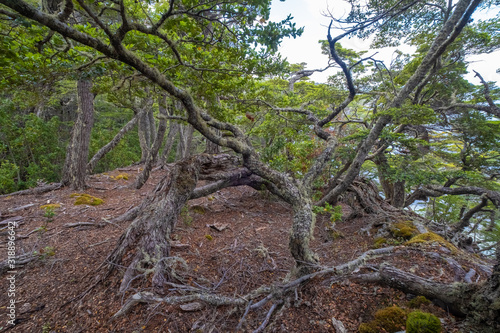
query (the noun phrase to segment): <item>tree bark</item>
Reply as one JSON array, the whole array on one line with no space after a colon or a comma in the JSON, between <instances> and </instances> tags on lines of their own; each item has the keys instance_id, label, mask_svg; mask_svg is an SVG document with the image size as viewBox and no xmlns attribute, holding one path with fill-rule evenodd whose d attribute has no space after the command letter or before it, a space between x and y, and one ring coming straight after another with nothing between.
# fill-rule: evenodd
<instances>
[{"instance_id":1,"label":"tree bark","mask_svg":"<svg viewBox=\"0 0 500 333\"><path fill-rule=\"evenodd\" d=\"M141 149L141 158L139 163L144 163L147 159L152 143L152 138L154 138L152 133L152 129L154 126L154 117L153 120L153 124L151 124L151 116L153 116L152 103L152 99L149 97L147 97L140 102L142 102L140 107L136 107L134 108L137 114L141 114L138 118L138 133L139 141Z\"/></svg>"},{"instance_id":2,"label":"tree bark","mask_svg":"<svg viewBox=\"0 0 500 333\"><path fill-rule=\"evenodd\" d=\"M80 79L77 83L78 105L78 114L77 119L73 128L71 139L68 145L65 163L63 171L62 185L69 186L73 189L84 189L86 186L85 182L91 132L94 120L94 95L91 91L92 87L92 82L87 79Z\"/></svg>"},{"instance_id":3,"label":"tree bark","mask_svg":"<svg viewBox=\"0 0 500 333\"><path fill-rule=\"evenodd\" d=\"M179 139L178 143L176 156L176 160L180 160L189 156L191 152L191 147L194 130L194 129L191 125L187 124L188 125L180 125L179 130Z\"/></svg>"}]
</instances>

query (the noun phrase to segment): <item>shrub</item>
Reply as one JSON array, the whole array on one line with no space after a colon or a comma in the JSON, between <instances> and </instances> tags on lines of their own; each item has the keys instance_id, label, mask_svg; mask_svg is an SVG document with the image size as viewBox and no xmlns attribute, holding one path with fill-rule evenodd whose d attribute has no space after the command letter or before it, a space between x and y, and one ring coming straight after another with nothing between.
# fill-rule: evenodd
<instances>
[{"instance_id":1,"label":"shrub","mask_svg":"<svg viewBox=\"0 0 500 333\"><path fill-rule=\"evenodd\" d=\"M7 161L3 161L0 166L0 194L4 194L13 192L17 190L17 185L15 181L19 171L18 166Z\"/></svg>"},{"instance_id":2,"label":"shrub","mask_svg":"<svg viewBox=\"0 0 500 333\"><path fill-rule=\"evenodd\" d=\"M442 329L440 320L435 316L431 314L418 311L414 311L408 315L408 318L406 324L406 329L407 333L441 333Z\"/></svg>"}]
</instances>

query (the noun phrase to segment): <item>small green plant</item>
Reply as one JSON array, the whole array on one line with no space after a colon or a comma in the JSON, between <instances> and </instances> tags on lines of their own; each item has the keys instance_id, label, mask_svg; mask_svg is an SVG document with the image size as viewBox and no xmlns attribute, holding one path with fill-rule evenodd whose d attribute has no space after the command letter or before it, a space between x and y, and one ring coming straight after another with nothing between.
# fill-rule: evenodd
<instances>
[{"instance_id":1,"label":"small green plant","mask_svg":"<svg viewBox=\"0 0 500 333\"><path fill-rule=\"evenodd\" d=\"M45 323L42 327L42 333L49 333L51 331L51 327L50 323Z\"/></svg>"},{"instance_id":2,"label":"small green plant","mask_svg":"<svg viewBox=\"0 0 500 333\"><path fill-rule=\"evenodd\" d=\"M34 251L34 255L36 255L42 260L48 259L47 258L55 255L55 248L51 246L46 246L38 251Z\"/></svg>"},{"instance_id":3,"label":"small green plant","mask_svg":"<svg viewBox=\"0 0 500 333\"><path fill-rule=\"evenodd\" d=\"M408 318L406 324L406 333L438 333L442 332L441 322L437 317L432 314L419 311L414 311L408 315Z\"/></svg>"},{"instance_id":4,"label":"small green plant","mask_svg":"<svg viewBox=\"0 0 500 333\"><path fill-rule=\"evenodd\" d=\"M36 230L41 233L43 233L47 231L49 223L53 222L53 219L56 214L55 211L56 207L57 208L61 206L58 204L48 204L40 207L40 208L44 210L44 214L43 215L46 219L41 227L37 228Z\"/></svg>"},{"instance_id":5,"label":"small green plant","mask_svg":"<svg viewBox=\"0 0 500 333\"><path fill-rule=\"evenodd\" d=\"M329 214L330 216L330 220L333 226L336 222L337 222L341 220L343 216L342 212L342 208L340 205L334 206L330 205L329 203L325 203L323 207L321 206L314 206L312 211L316 214L323 213Z\"/></svg>"},{"instance_id":6,"label":"small green plant","mask_svg":"<svg viewBox=\"0 0 500 333\"><path fill-rule=\"evenodd\" d=\"M44 214L43 216L47 218L47 222L52 222L55 215L55 208L51 206L46 206L44 210Z\"/></svg>"},{"instance_id":7,"label":"small green plant","mask_svg":"<svg viewBox=\"0 0 500 333\"><path fill-rule=\"evenodd\" d=\"M183 222L186 226L191 226L191 225L193 221L193 217L190 215L189 206L186 205L181 209L180 216L182 218Z\"/></svg>"}]
</instances>

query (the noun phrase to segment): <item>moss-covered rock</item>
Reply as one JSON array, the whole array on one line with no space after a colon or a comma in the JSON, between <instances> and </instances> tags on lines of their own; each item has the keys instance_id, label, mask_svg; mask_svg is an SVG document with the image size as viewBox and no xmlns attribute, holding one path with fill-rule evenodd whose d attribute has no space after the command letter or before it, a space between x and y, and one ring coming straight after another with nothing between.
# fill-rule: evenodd
<instances>
[{"instance_id":1,"label":"moss-covered rock","mask_svg":"<svg viewBox=\"0 0 500 333\"><path fill-rule=\"evenodd\" d=\"M418 230L415 226L411 221L402 221L404 222L399 222L394 224L390 227L390 231L393 236L393 237L400 238L407 240L418 234Z\"/></svg>"},{"instance_id":2,"label":"moss-covered rock","mask_svg":"<svg viewBox=\"0 0 500 333\"><path fill-rule=\"evenodd\" d=\"M406 326L406 333L438 333L442 332L441 322L437 317L432 314L418 311L414 311L408 315Z\"/></svg>"},{"instance_id":3,"label":"moss-covered rock","mask_svg":"<svg viewBox=\"0 0 500 333\"><path fill-rule=\"evenodd\" d=\"M409 245L423 243L428 243L426 244L432 243L436 243L441 245L447 248L453 252L459 251L458 250L454 245L447 241L442 237L432 232L428 232L426 233L420 234L415 236L405 243L405 245Z\"/></svg>"},{"instance_id":4,"label":"moss-covered rock","mask_svg":"<svg viewBox=\"0 0 500 333\"><path fill-rule=\"evenodd\" d=\"M80 205L84 204L87 205L96 206L101 204L104 203L104 200L90 195L88 194L84 194L74 193L69 196L75 199L74 205Z\"/></svg>"}]
</instances>

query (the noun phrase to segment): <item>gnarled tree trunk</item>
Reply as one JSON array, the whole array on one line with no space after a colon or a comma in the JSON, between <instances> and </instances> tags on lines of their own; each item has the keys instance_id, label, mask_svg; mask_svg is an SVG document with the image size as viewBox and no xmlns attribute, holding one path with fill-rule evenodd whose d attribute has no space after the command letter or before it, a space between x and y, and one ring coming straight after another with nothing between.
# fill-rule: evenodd
<instances>
[{"instance_id":1,"label":"gnarled tree trunk","mask_svg":"<svg viewBox=\"0 0 500 333\"><path fill-rule=\"evenodd\" d=\"M194 156L176 163L170 168L167 174L160 182L150 196L137 207L134 221L121 236L115 249L106 261L110 263L110 273L114 270L115 266L121 263L123 257L129 250L133 250L133 257L131 262L128 266L121 284L120 291L125 291L134 277L139 273L152 273L152 284L157 289L161 289L166 281L165 275L168 271L170 252L170 236L176 224L181 210L192 195L201 171L206 172L237 166L237 159L229 155L218 155L212 156L204 154Z\"/></svg>"}]
</instances>

